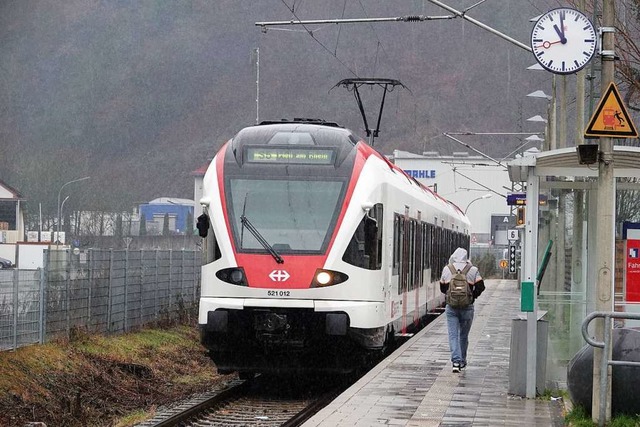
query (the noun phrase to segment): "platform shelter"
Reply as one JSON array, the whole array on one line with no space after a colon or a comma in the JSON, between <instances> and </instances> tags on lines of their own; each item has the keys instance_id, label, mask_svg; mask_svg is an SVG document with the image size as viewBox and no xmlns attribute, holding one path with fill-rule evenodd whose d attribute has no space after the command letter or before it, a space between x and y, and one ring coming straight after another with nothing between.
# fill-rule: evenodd
<instances>
[{"instance_id":1,"label":"platform shelter","mask_svg":"<svg viewBox=\"0 0 640 427\"><path fill-rule=\"evenodd\" d=\"M518 158L508 163L509 178L516 183L526 183L526 200L525 223L519 230L519 248L521 252L520 274L522 310L527 314L527 345L533 347L526 349L527 354L536 355L539 339L535 325L540 313L547 311L543 318L549 322L546 367L546 380L549 388L566 384L566 370L568 362L585 343L581 333L581 324L586 315L595 310L597 269L596 232L598 225L597 211L598 199L598 146L594 144L585 150L572 147L540 152ZM625 273L627 257L626 243L622 238L622 222L639 215L623 200L637 200L640 188L640 147L614 146L613 157L618 211L614 214L616 226L615 282L614 297L616 311L640 312L640 304L629 300ZM535 383L535 375L530 382Z\"/></svg>"}]
</instances>

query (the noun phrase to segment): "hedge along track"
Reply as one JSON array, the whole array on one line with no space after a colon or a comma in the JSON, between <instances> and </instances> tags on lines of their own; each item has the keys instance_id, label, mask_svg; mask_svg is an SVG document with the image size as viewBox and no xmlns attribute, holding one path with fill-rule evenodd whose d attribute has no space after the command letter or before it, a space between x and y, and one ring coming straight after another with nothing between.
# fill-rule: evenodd
<instances>
[{"instance_id":1,"label":"hedge along track","mask_svg":"<svg viewBox=\"0 0 640 427\"><path fill-rule=\"evenodd\" d=\"M234 380L223 390L208 393L186 401L169 409L162 411L149 421L138 425L138 427L151 427L249 426L282 426L291 427L300 425L325 406L347 387L346 383L322 385L316 384L310 386L311 390L306 391L286 390L290 386L283 380L259 376L251 380Z\"/></svg>"}]
</instances>

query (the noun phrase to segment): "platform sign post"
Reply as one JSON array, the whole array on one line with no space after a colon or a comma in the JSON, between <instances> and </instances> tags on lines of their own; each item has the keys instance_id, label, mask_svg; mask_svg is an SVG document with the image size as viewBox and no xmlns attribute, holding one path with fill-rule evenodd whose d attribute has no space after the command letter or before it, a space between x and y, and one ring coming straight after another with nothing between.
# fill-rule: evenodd
<instances>
[{"instance_id":1,"label":"platform sign post","mask_svg":"<svg viewBox=\"0 0 640 427\"><path fill-rule=\"evenodd\" d=\"M521 263L522 269L522 292L526 294L527 299L524 307L532 311L525 311L527 319L526 355L527 355L526 398L535 398L537 393L537 358L538 348L537 325L538 305L536 287L536 278L538 246L538 214L537 203L539 199L539 178L530 170L527 177L527 205L532 208L527 209L523 235L521 237L523 243L522 248L522 259ZM513 251L515 256L515 247Z\"/></svg>"},{"instance_id":2,"label":"platform sign post","mask_svg":"<svg viewBox=\"0 0 640 427\"><path fill-rule=\"evenodd\" d=\"M516 271L516 245L514 244L510 244L509 247L509 273L515 273Z\"/></svg>"},{"instance_id":3,"label":"platform sign post","mask_svg":"<svg viewBox=\"0 0 640 427\"><path fill-rule=\"evenodd\" d=\"M505 275L505 271L508 267L508 260L504 259L501 259L499 263L500 267L502 271L502 277L504 280Z\"/></svg>"}]
</instances>

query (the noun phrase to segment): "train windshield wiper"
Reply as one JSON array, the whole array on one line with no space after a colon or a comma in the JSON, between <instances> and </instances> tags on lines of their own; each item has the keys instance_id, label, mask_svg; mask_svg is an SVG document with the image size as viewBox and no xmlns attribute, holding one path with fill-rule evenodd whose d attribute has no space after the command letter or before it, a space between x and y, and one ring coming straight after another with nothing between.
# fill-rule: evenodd
<instances>
[{"instance_id":1,"label":"train windshield wiper","mask_svg":"<svg viewBox=\"0 0 640 427\"><path fill-rule=\"evenodd\" d=\"M272 256L278 264L285 263L283 259L266 240L253 225L243 213L240 217L242 226L247 228L256 239Z\"/></svg>"}]
</instances>

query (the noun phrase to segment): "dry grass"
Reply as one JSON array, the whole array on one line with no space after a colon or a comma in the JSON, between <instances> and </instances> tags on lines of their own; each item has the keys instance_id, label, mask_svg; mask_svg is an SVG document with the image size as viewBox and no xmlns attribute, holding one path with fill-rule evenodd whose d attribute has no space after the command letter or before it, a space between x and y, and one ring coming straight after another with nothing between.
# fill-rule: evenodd
<instances>
[{"instance_id":1,"label":"dry grass","mask_svg":"<svg viewBox=\"0 0 640 427\"><path fill-rule=\"evenodd\" d=\"M75 330L71 341L26 347L10 352L0 352L0 426L21 426L28 422L43 422L50 426L128 426L140 421L147 414L152 415L155 408L224 383L227 379L216 374L214 366L200 345L196 328L183 326L164 330L148 330L113 337L93 336Z\"/></svg>"}]
</instances>

